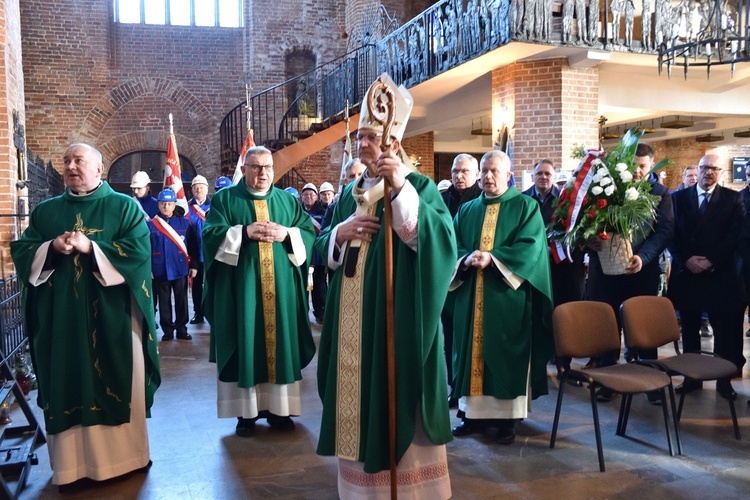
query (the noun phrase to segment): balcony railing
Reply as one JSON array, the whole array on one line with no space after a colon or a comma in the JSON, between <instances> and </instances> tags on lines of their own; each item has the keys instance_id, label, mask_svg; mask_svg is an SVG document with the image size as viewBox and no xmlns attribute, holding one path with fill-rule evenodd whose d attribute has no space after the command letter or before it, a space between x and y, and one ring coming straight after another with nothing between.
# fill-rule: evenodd
<instances>
[{"instance_id":1,"label":"balcony railing","mask_svg":"<svg viewBox=\"0 0 750 500\"><path fill-rule=\"evenodd\" d=\"M256 143L275 148L281 148L339 119L347 101L356 108L370 84L381 73L388 72L396 83L412 87L513 41L655 54L655 40L671 26L666 20L674 18L669 0L656 0L655 13L650 13L650 2L643 2L643 41L632 39L635 20L634 4L627 0L604 1L602 11L599 0L442 0L372 45L363 46L313 70L251 96L252 120ZM241 103L228 114L221 126L222 168L234 168L245 134L245 103Z\"/></svg>"}]
</instances>

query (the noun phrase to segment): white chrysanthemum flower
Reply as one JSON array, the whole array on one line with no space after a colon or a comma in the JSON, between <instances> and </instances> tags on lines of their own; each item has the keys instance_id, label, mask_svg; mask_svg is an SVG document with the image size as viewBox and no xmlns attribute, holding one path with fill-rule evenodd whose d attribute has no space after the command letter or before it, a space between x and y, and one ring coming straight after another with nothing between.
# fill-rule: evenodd
<instances>
[{"instance_id":1,"label":"white chrysanthemum flower","mask_svg":"<svg viewBox=\"0 0 750 500\"><path fill-rule=\"evenodd\" d=\"M627 170L625 170L620 172L620 177L623 182L630 182L633 178L633 177L632 173Z\"/></svg>"},{"instance_id":2,"label":"white chrysanthemum flower","mask_svg":"<svg viewBox=\"0 0 750 500\"><path fill-rule=\"evenodd\" d=\"M615 185L613 184L611 184L604 189L604 192L606 196L611 196L612 194L616 189Z\"/></svg>"},{"instance_id":3,"label":"white chrysanthemum flower","mask_svg":"<svg viewBox=\"0 0 750 500\"><path fill-rule=\"evenodd\" d=\"M639 194L638 190L632 187L628 188L625 192L625 198L630 201L633 201L639 198Z\"/></svg>"},{"instance_id":4,"label":"white chrysanthemum flower","mask_svg":"<svg viewBox=\"0 0 750 500\"><path fill-rule=\"evenodd\" d=\"M628 170L628 166L626 164L622 163L617 163L615 170L619 172L623 172Z\"/></svg>"},{"instance_id":5,"label":"white chrysanthemum flower","mask_svg":"<svg viewBox=\"0 0 750 500\"><path fill-rule=\"evenodd\" d=\"M593 195L597 195L601 194L604 190L602 187L598 186L594 186L593 188L592 186L591 192Z\"/></svg>"},{"instance_id":6,"label":"white chrysanthemum flower","mask_svg":"<svg viewBox=\"0 0 750 500\"><path fill-rule=\"evenodd\" d=\"M599 182L599 184L603 187L612 184L612 180L611 177L606 176L608 177L603 177Z\"/></svg>"},{"instance_id":7,"label":"white chrysanthemum flower","mask_svg":"<svg viewBox=\"0 0 750 500\"><path fill-rule=\"evenodd\" d=\"M592 161L591 165L595 167L601 166L605 165L603 161L600 159L596 159Z\"/></svg>"}]
</instances>

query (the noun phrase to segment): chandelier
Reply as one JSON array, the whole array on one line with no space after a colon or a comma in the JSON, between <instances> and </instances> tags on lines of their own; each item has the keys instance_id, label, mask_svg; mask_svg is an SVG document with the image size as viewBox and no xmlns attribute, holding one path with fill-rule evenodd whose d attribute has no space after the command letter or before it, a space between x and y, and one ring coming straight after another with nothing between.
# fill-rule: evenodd
<instances>
[{"instance_id":1,"label":"chandelier","mask_svg":"<svg viewBox=\"0 0 750 500\"><path fill-rule=\"evenodd\" d=\"M658 48L659 74L666 64L667 74L671 77L672 67L683 66L685 80L690 66L705 66L708 78L712 66L730 64L732 77L737 63L750 61L750 26L747 19L750 14L750 0L681 0L680 5L673 6L666 2L666 7L672 11L668 13L673 23L666 23L667 28L656 33L656 40Z\"/></svg>"}]
</instances>

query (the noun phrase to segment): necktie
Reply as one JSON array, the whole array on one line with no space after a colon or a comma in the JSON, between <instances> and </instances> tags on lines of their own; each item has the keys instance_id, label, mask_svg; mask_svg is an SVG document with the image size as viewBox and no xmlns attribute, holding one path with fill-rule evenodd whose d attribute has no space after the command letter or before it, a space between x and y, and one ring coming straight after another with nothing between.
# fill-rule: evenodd
<instances>
[{"instance_id":1,"label":"necktie","mask_svg":"<svg viewBox=\"0 0 750 500\"><path fill-rule=\"evenodd\" d=\"M699 209L699 213L701 216L704 215L707 209L708 202L709 198L709 194L708 192L704 192L700 195L704 197L700 204Z\"/></svg>"}]
</instances>

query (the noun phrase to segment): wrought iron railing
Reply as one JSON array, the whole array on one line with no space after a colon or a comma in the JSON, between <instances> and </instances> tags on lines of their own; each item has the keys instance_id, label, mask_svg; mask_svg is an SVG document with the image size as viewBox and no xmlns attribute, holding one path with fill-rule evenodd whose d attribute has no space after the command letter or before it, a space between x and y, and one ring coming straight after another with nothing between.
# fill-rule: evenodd
<instances>
[{"instance_id":1,"label":"wrought iron railing","mask_svg":"<svg viewBox=\"0 0 750 500\"><path fill-rule=\"evenodd\" d=\"M659 11L652 14L656 22L652 30L650 2L643 2L642 16L647 25L641 40L633 40L635 5L627 0L604 1L588 0L442 0L378 41L350 52L309 72L251 96L252 122L257 143L276 148L283 147L307 135L307 131L337 121L347 102L356 109L368 87L380 73L388 72L396 83L412 87L513 41L655 54L655 35L667 28L663 21L668 0L655 0ZM226 116L221 129L222 151L222 167L236 163L245 134L245 103L241 103ZM299 90L304 80L305 90Z\"/></svg>"},{"instance_id":2,"label":"wrought iron railing","mask_svg":"<svg viewBox=\"0 0 750 500\"><path fill-rule=\"evenodd\" d=\"M5 362L11 359L21 348L26 342L26 338L23 319L19 282L16 274L6 278L0 279L0 349L2 349L2 356L0 356L0 362Z\"/></svg>"}]
</instances>

